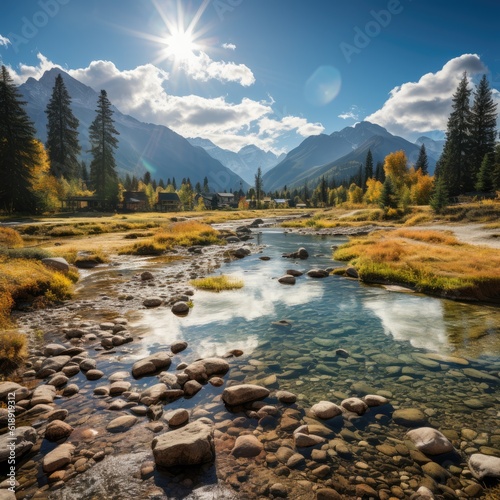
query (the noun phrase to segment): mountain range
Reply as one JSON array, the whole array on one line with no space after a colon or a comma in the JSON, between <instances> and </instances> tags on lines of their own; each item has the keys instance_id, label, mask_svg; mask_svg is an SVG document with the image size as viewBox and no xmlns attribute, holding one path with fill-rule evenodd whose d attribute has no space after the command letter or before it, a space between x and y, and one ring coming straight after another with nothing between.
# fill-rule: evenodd
<instances>
[{"instance_id":1,"label":"mountain range","mask_svg":"<svg viewBox=\"0 0 500 500\"><path fill-rule=\"evenodd\" d=\"M421 144L425 144L429 162L429 173L433 173L436 163L443 149L444 141L436 141L423 135L414 144L401 137L393 135L381 126L364 121L330 134L321 134L308 137L286 155L277 156L270 151L265 151L253 145L244 146L237 153L219 147L209 140L198 137L186 139L165 126L142 122L121 112L113 106L115 126L119 133L117 150L115 156L119 176L129 174L141 178L148 170L154 180L175 178L178 183L184 178L189 178L193 184L203 181L207 176L211 190L221 192L242 189L246 191L253 183L258 166L262 168L264 191L269 192L289 188L301 187L306 181L313 188L323 176L338 183L350 179L364 165L368 149L372 152L374 164L382 162L389 153L404 150L411 164L416 162ZM90 145L88 135L89 126L95 118L98 94L94 89L81 83L60 69L54 68L46 72L39 80L30 77L19 89L26 103L26 110L34 122L38 137L45 143L47 118L45 112L57 75L61 74L72 101L72 111L79 121L79 137L82 148L81 159L90 163Z\"/></svg>"},{"instance_id":2,"label":"mountain range","mask_svg":"<svg viewBox=\"0 0 500 500\"><path fill-rule=\"evenodd\" d=\"M166 180L175 177L179 185L182 178L189 178L193 185L197 182L203 183L204 177L208 178L210 188L215 191L222 192L249 188L248 183L201 148L192 146L187 140L167 127L143 122L121 112L113 105L113 116L115 127L119 133L115 158L119 175L123 176L127 173L141 178L148 170L153 178ZM37 136L44 143L46 139L46 126L47 120L45 112L57 75L61 74L72 101L72 111L79 121L79 138L82 149L81 159L90 163L90 145L88 135L89 127L96 115L98 93L90 87L81 83L60 69L54 68L45 72L39 80L30 78L18 88L26 103L26 110L35 125Z\"/></svg>"},{"instance_id":3,"label":"mountain range","mask_svg":"<svg viewBox=\"0 0 500 500\"><path fill-rule=\"evenodd\" d=\"M385 158L389 153L401 150L405 151L410 163L416 163L420 149L420 144L414 144L401 137L389 133L384 127L364 121L328 135L324 134L308 137L296 148L289 152L281 162L263 176L263 184L266 191L281 190L285 185L289 188L300 187L306 182L313 186L317 184L322 176L326 178L340 182L347 180L358 172L360 167L364 165L368 151L372 151L374 166ZM432 150L428 151L429 173L433 172L440 153L439 148L441 144L426 137L422 137L420 141L432 146Z\"/></svg>"},{"instance_id":4,"label":"mountain range","mask_svg":"<svg viewBox=\"0 0 500 500\"><path fill-rule=\"evenodd\" d=\"M258 167L261 167L262 173L265 173L278 164L286 155L282 153L279 157L270 151L265 151L254 145L248 145L242 148L237 152L230 151L219 147L209 140L198 137L196 138L188 138L188 141L194 146L203 148L209 155L218 160L224 165L240 176L251 185L253 185Z\"/></svg>"}]
</instances>

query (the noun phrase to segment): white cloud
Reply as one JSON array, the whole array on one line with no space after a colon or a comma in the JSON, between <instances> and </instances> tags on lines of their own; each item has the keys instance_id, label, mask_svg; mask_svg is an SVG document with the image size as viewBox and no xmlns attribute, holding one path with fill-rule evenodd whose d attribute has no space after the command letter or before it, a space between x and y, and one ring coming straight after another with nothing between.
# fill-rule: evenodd
<instances>
[{"instance_id":1,"label":"white cloud","mask_svg":"<svg viewBox=\"0 0 500 500\"><path fill-rule=\"evenodd\" d=\"M358 121L360 116L360 110L358 106L354 105L352 105L349 110L338 115L338 118L345 119L352 119L356 121Z\"/></svg>"},{"instance_id":2,"label":"white cloud","mask_svg":"<svg viewBox=\"0 0 500 500\"><path fill-rule=\"evenodd\" d=\"M222 46L222 48L235 51L234 50L236 49L236 45L232 43L223 43Z\"/></svg>"},{"instance_id":3,"label":"white cloud","mask_svg":"<svg viewBox=\"0 0 500 500\"><path fill-rule=\"evenodd\" d=\"M243 86L249 86L255 83L255 78L250 68L243 64L237 64L233 62L217 61L212 60L205 52L199 51L197 54L193 53L179 62L177 65L191 77L196 80L203 81L207 81L213 79L225 82L233 82L238 83Z\"/></svg>"},{"instance_id":4,"label":"white cloud","mask_svg":"<svg viewBox=\"0 0 500 500\"><path fill-rule=\"evenodd\" d=\"M477 54L464 54L447 62L438 72L424 74L417 82L409 82L394 88L390 93L390 97L379 110L365 118L365 120L378 124L388 129L391 133L413 139L413 133L420 133L432 130L445 130L451 109L452 96L465 71L470 78L489 72Z\"/></svg>"},{"instance_id":5,"label":"white cloud","mask_svg":"<svg viewBox=\"0 0 500 500\"><path fill-rule=\"evenodd\" d=\"M66 69L51 62L43 54L38 54L39 66L20 65L18 72L9 68L16 83L22 83L30 77L40 78L46 70L56 67L61 68L73 77L97 91L105 88L112 103L121 111L145 122L164 125L185 137L193 137L200 136L211 140L221 147L235 151L248 144L253 144L265 150L271 150L277 153L283 152L284 138L297 139L321 133L325 128L320 124L308 122L306 118L293 116L277 116L273 107L275 101L269 96L261 101L244 97L240 102L230 102L227 96L208 98L193 94L181 96L173 95L168 92L171 74L150 63L128 70L120 70L112 61L92 61L87 68Z\"/></svg>"},{"instance_id":6,"label":"white cloud","mask_svg":"<svg viewBox=\"0 0 500 500\"><path fill-rule=\"evenodd\" d=\"M11 42L9 38L5 37L0 34L0 46L8 46L6 45L11 44Z\"/></svg>"}]
</instances>

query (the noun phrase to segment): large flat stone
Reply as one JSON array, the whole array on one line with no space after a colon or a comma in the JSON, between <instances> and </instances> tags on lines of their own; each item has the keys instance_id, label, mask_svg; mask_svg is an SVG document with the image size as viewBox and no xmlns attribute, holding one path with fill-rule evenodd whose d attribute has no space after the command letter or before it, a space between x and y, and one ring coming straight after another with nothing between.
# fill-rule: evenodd
<instances>
[{"instance_id":1,"label":"large flat stone","mask_svg":"<svg viewBox=\"0 0 500 500\"><path fill-rule=\"evenodd\" d=\"M240 385L228 387L223 391L222 398L225 403L230 406L234 406L258 400L266 398L271 392L267 389L260 386L249 384Z\"/></svg>"}]
</instances>

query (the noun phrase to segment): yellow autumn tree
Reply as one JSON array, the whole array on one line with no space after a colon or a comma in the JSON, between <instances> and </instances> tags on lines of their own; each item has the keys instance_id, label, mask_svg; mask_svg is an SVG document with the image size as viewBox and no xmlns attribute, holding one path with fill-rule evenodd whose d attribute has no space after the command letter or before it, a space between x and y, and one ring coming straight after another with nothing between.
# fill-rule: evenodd
<instances>
[{"instance_id":1,"label":"yellow autumn tree","mask_svg":"<svg viewBox=\"0 0 500 500\"><path fill-rule=\"evenodd\" d=\"M374 204L378 203L383 189L383 185L380 181L373 178L369 178L366 182L366 186L367 188L365 193L363 199L365 203Z\"/></svg>"},{"instance_id":2,"label":"yellow autumn tree","mask_svg":"<svg viewBox=\"0 0 500 500\"><path fill-rule=\"evenodd\" d=\"M434 184L434 179L435 178L423 173L420 168L414 173L412 172L410 176L412 181L410 191L410 198L412 203L416 205L425 205L429 204L430 199L432 192Z\"/></svg>"},{"instance_id":3,"label":"yellow autumn tree","mask_svg":"<svg viewBox=\"0 0 500 500\"><path fill-rule=\"evenodd\" d=\"M363 199L363 192L362 188L361 188L354 183L352 183L349 188L348 193L348 198L349 202L355 204L362 203Z\"/></svg>"},{"instance_id":4,"label":"yellow autumn tree","mask_svg":"<svg viewBox=\"0 0 500 500\"><path fill-rule=\"evenodd\" d=\"M58 209L60 205L60 186L57 178L50 174L50 162L44 146L40 141L34 139L33 143L36 151L37 160L32 171L32 188L38 199L38 206L42 211L46 210L53 211Z\"/></svg>"},{"instance_id":5,"label":"yellow autumn tree","mask_svg":"<svg viewBox=\"0 0 500 500\"><path fill-rule=\"evenodd\" d=\"M407 180L408 172L408 166L407 168L408 161L405 152L402 150L395 152L391 153L385 157L384 164L384 170L386 177L390 177L393 183L397 190L401 189Z\"/></svg>"}]
</instances>

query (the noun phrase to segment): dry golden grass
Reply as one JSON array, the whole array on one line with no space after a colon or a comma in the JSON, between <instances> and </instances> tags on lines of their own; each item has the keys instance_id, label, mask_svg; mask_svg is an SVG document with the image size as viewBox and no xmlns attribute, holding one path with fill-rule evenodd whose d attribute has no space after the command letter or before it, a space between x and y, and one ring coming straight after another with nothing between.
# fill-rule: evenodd
<instances>
[{"instance_id":1,"label":"dry golden grass","mask_svg":"<svg viewBox=\"0 0 500 500\"><path fill-rule=\"evenodd\" d=\"M11 330L0 332L0 358L4 357L14 361L18 361L21 360L27 356L27 343L25 334Z\"/></svg>"},{"instance_id":2,"label":"dry golden grass","mask_svg":"<svg viewBox=\"0 0 500 500\"><path fill-rule=\"evenodd\" d=\"M165 225L160 228L152 238L145 239L121 249L119 254L146 255L159 255L175 246L184 246L222 244L226 243L220 237L220 233L207 224L194 220L188 220Z\"/></svg>"},{"instance_id":3,"label":"dry golden grass","mask_svg":"<svg viewBox=\"0 0 500 500\"><path fill-rule=\"evenodd\" d=\"M13 248L18 248L23 247L24 243L22 238L18 231L11 228L5 227L0 227L0 247Z\"/></svg>"},{"instance_id":4,"label":"dry golden grass","mask_svg":"<svg viewBox=\"0 0 500 500\"><path fill-rule=\"evenodd\" d=\"M244 285L243 280L236 278L229 277L225 275L218 276L211 276L204 278L196 279L189 282L194 286L199 289L209 291L220 292L226 290L241 289Z\"/></svg>"},{"instance_id":5,"label":"dry golden grass","mask_svg":"<svg viewBox=\"0 0 500 500\"><path fill-rule=\"evenodd\" d=\"M17 302L32 302L37 299L40 304L68 299L71 295L74 276L67 276L49 269L40 262L35 260L17 259L10 259L3 257L0 261L0 329L11 327L10 312Z\"/></svg>"},{"instance_id":6,"label":"dry golden grass","mask_svg":"<svg viewBox=\"0 0 500 500\"><path fill-rule=\"evenodd\" d=\"M500 300L500 254L497 249L460 244L450 234L433 231L394 230L389 232L383 231L373 233L368 236L354 239L339 248L334 254L334 259L348 261L358 270L361 280L368 282L393 283L405 284L425 293L441 295L453 298L496 302Z\"/></svg>"}]
</instances>

